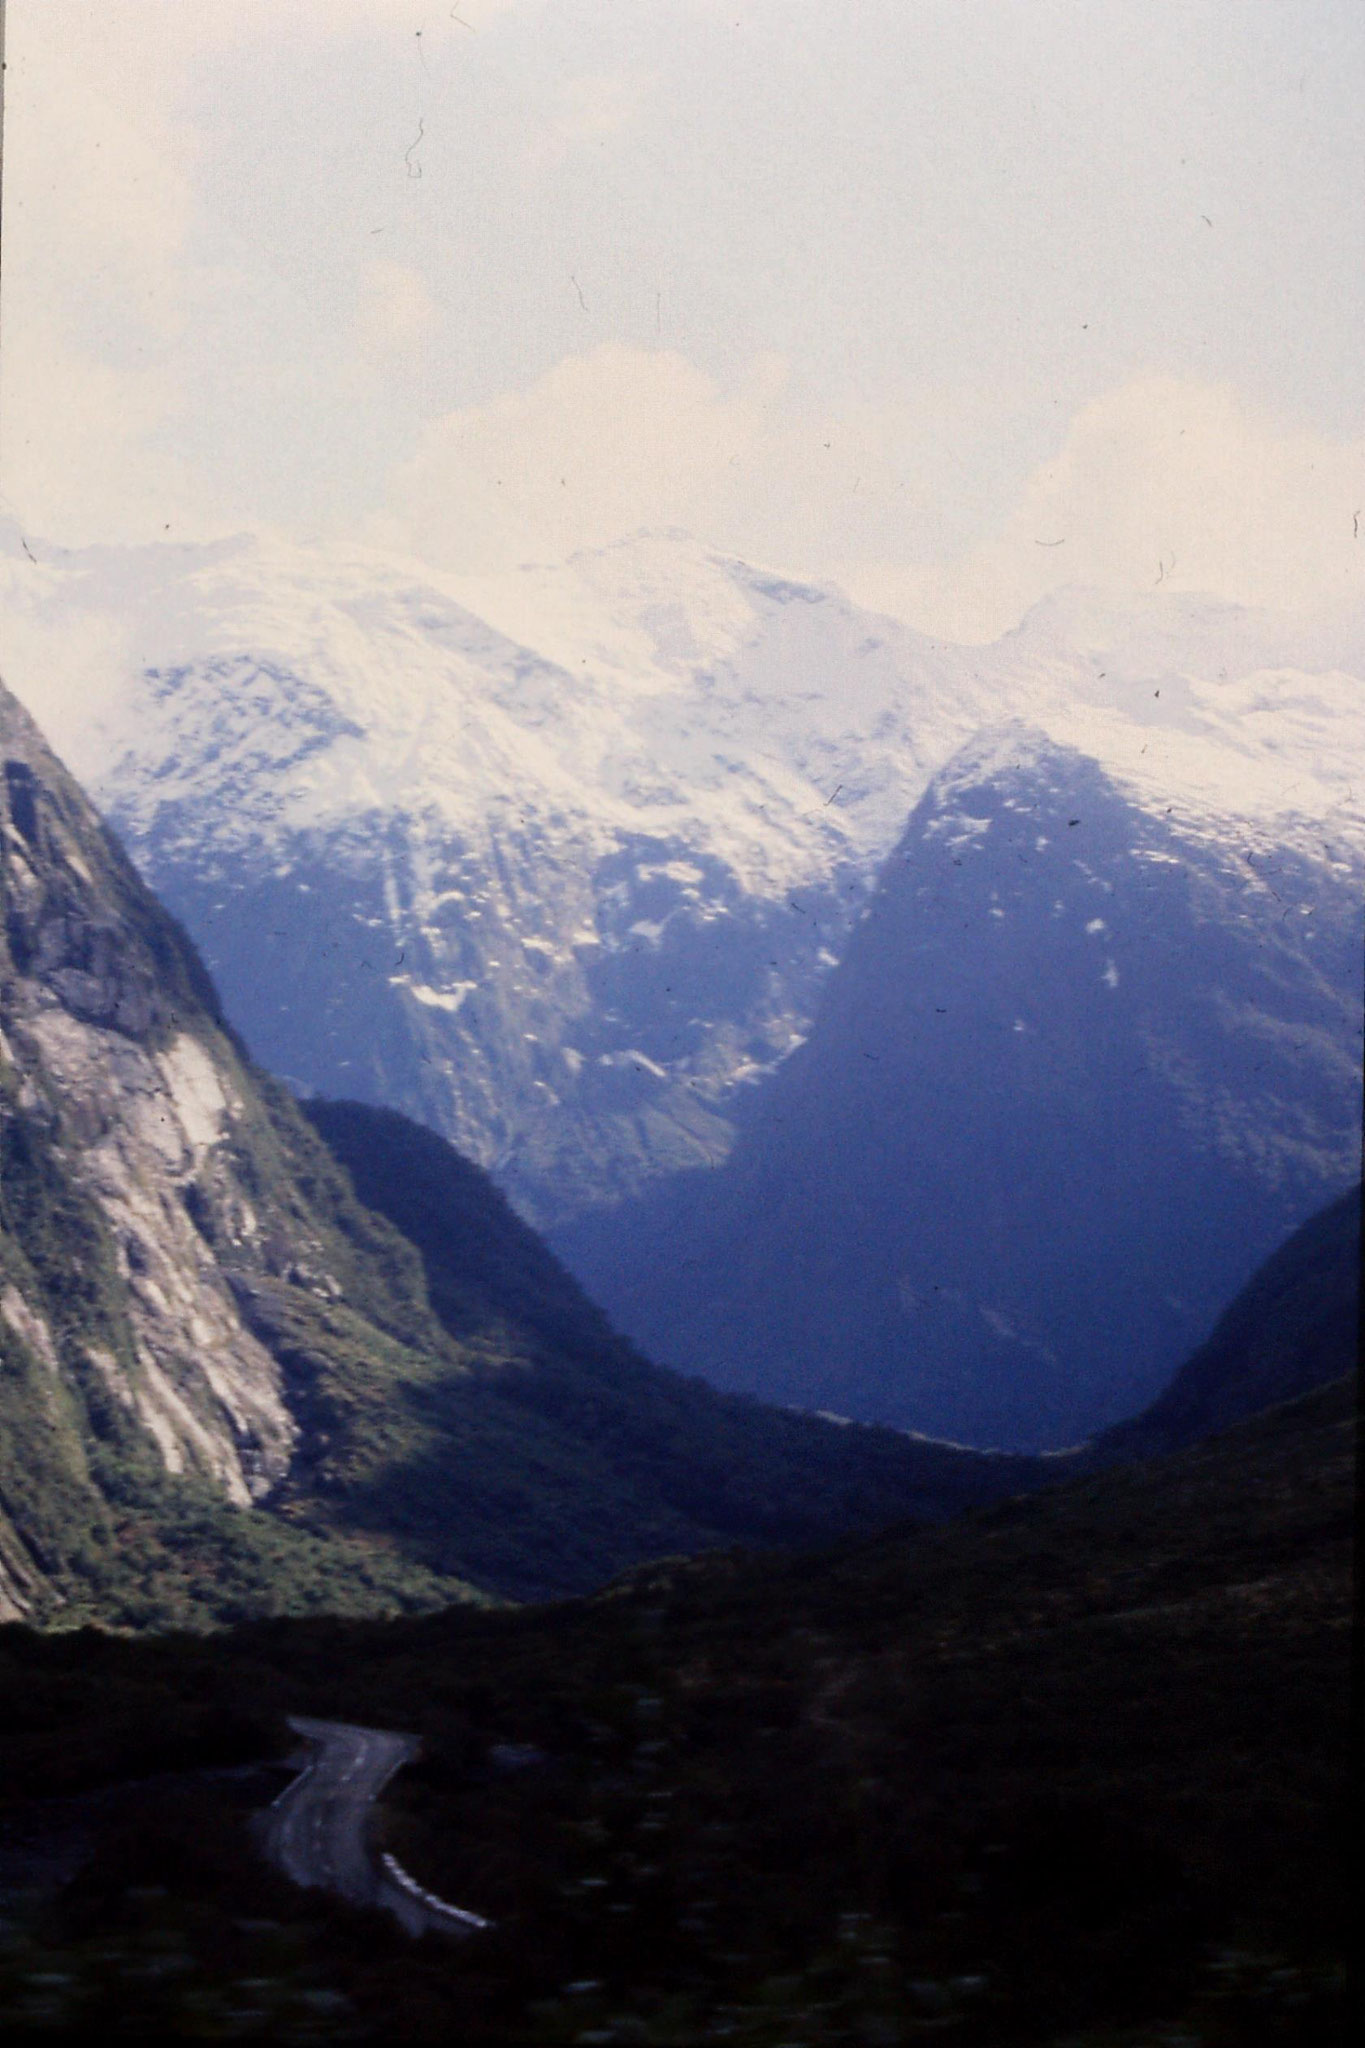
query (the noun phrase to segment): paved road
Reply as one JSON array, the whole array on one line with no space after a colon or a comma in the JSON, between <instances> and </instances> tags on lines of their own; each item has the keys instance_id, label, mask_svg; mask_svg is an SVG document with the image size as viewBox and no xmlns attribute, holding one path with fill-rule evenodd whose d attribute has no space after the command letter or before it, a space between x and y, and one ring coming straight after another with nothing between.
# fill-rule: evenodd
<instances>
[{"instance_id":1,"label":"paved road","mask_svg":"<svg viewBox=\"0 0 1365 2048\"><path fill-rule=\"evenodd\" d=\"M294 1882L331 1889L356 1904L375 1904L378 1874L366 1840L370 1807L385 1784L417 1750L415 1738L347 1724L298 1717L289 1724L310 1744L313 1754L302 1772L267 1812L262 1829L265 1851Z\"/></svg>"},{"instance_id":2,"label":"paved road","mask_svg":"<svg viewBox=\"0 0 1365 2048\"><path fill-rule=\"evenodd\" d=\"M468 1933L489 1926L485 1920L424 1892L389 1855L378 1864L366 1841L371 1806L385 1784L418 1750L416 1738L342 1723L291 1716L290 1726L309 1743L312 1754L306 1766L262 1817L263 1850L295 1883L332 1890L352 1903L386 1907L414 1935L433 1929L449 1933Z\"/></svg>"}]
</instances>

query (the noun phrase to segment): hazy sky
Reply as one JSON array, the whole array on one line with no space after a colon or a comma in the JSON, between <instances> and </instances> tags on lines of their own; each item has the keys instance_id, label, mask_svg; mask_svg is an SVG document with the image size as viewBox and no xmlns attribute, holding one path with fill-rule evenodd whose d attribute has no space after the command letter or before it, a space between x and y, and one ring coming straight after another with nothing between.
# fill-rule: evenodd
<instances>
[{"instance_id":1,"label":"hazy sky","mask_svg":"<svg viewBox=\"0 0 1365 2048\"><path fill-rule=\"evenodd\" d=\"M263 525L303 538L363 538L468 575L554 557L643 526L679 526L752 558L826 578L935 630L985 636L1057 581L1210 589L1243 600L1315 606L1365 587L1362 333L1365 329L1365 9L1343 0L677 0L10 0L0 392L0 503L36 535L62 540L197 538Z\"/></svg>"}]
</instances>

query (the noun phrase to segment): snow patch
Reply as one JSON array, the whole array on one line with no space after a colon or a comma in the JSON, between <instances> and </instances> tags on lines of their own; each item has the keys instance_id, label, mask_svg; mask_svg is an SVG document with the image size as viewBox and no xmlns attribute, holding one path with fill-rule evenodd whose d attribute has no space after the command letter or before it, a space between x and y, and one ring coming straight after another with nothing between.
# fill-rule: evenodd
<instances>
[{"instance_id":1,"label":"snow patch","mask_svg":"<svg viewBox=\"0 0 1365 2048\"><path fill-rule=\"evenodd\" d=\"M452 1014L459 1011L469 994L480 985L473 981L460 982L447 989L439 990L427 984L406 980L406 986L414 1000L426 1007L438 1009ZM400 977L390 977L396 981Z\"/></svg>"}]
</instances>

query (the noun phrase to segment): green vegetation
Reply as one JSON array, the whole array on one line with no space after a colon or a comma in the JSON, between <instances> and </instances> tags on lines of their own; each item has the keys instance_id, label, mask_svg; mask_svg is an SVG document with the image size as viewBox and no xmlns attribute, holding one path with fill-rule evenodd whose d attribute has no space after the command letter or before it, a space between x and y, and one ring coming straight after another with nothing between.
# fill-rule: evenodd
<instances>
[{"instance_id":1,"label":"green vegetation","mask_svg":"<svg viewBox=\"0 0 1365 2048\"><path fill-rule=\"evenodd\" d=\"M239 1782L200 1775L186 1827L183 1781L128 1811L84 1808L97 1853L62 1889L22 1911L0 1972L0 2012L18 2017L37 1979L65 1979L60 2015L116 2014L122 2028L187 2025L184 2015L230 1998L272 2017L233 2025L279 2037L862 2043L944 2038L968 2048L1005 2044L1306 2044L1344 2039L1342 1963L1348 1937L1348 1684L1355 1390L1341 1382L1161 1464L1101 1474L919 1534L891 1533L820 1554L717 1557L652 1567L596 1597L539 1609L452 1612L393 1622L286 1621L209 1639L144 1642L0 1631L0 1787L64 1790L147 1767L146 1730L167 1730L162 1768L233 1764L283 1748L282 1714L302 1710L417 1731L424 1751L387 1795L387 1841L429 1887L496 1918L496 1932L465 1944L409 1943L393 1928L284 1885L254 1865ZM168 1975L137 1974L152 1953L178 1958Z\"/></svg>"},{"instance_id":2,"label":"green vegetation","mask_svg":"<svg viewBox=\"0 0 1365 2048\"><path fill-rule=\"evenodd\" d=\"M477 1170L403 1118L345 1103L297 1107L225 1033L194 957L30 734L19 737L43 772L6 773L0 1044L0 1612L25 1603L32 1623L0 1627L0 2028L135 2036L889 2044L940 2035L962 2046L1283 2048L1339 2038L1345 1901L1354 1393L1342 1380L1168 1459L1025 1493L1086 1463L992 1459L759 1407L652 1368L619 1339ZM487 1937L412 1945L391 1923L287 1886L255 1854L250 1815L281 1783L292 1711L338 1716L418 1733L422 1756L392 1785L385 1839L426 1885L495 1919ZM194 1457L172 1478L135 1404L161 1284L190 1286L202 1265L276 1364L300 1438L257 1508L232 1508ZM1350 1348L1352 1211L1300 1232L1191 1364L1157 1421L1187 1435L1337 1368ZM112 1043L155 1098L145 1055L190 1033L233 1104L221 1139L193 1153L138 1145L105 1058ZM57 1086L32 1021L58 1013L87 1083ZM225 1426L194 1356L165 1347L197 1425ZM105 1198L89 1155L102 1144L124 1204ZM488 1595L581 1597L513 1610Z\"/></svg>"},{"instance_id":3,"label":"green vegetation","mask_svg":"<svg viewBox=\"0 0 1365 2048\"><path fill-rule=\"evenodd\" d=\"M106 1219L80 1184L61 1103L39 1098L13 1063L0 1061L0 1291L10 1282L49 1331L57 1369L29 1334L0 1318L0 1557L37 1619L66 1628L93 1619L117 1628L218 1626L274 1613L398 1613L477 1596L457 1568L435 1569L379 1531L369 1535L307 1497L302 1466L263 1513L234 1508L205 1476L168 1476L153 1440L91 1361L95 1346L131 1381L138 1367L122 1275ZM370 1425L370 1463L407 1452L372 1427L392 1383L462 1373L462 1362L429 1310L419 1259L394 1230L359 1207L343 1174L281 1089L265 1082L234 1136L235 1171L263 1203L277 1204L276 1229L340 1276L358 1310L320 1300L303 1285L277 1282L280 1327L323 1377L340 1381L362 1432ZM200 1228L212 1231L215 1190L200 1186Z\"/></svg>"},{"instance_id":4,"label":"green vegetation","mask_svg":"<svg viewBox=\"0 0 1365 2048\"><path fill-rule=\"evenodd\" d=\"M991 1457L772 1408L652 1367L621 1340L484 1175L437 1137L393 1113L340 1102L299 1107L282 1086L256 1071L223 1022L202 965L17 707L0 692L0 732L9 758L0 789L0 1610L67 1627L92 1618L120 1628L213 1628L254 1615L414 1612L472 1600L537 1599L589 1591L648 1559L746 1545L805 1546L896 1521L930 1522L1056 1476L1047 1461ZM215 1143L148 1143L144 1111L167 1083L155 1059L187 1044L228 1107ZM253 1441L232 1390L259 1396L264 1373L229 1304L281 1374L272 1424ZM226 1503L221 1468L240 1454L259 1476L250 1512ZM183 1465L170 1475L154 1424ZM198 1320L167 1305L198 1300Z\"/></svg>"}]
</instances>

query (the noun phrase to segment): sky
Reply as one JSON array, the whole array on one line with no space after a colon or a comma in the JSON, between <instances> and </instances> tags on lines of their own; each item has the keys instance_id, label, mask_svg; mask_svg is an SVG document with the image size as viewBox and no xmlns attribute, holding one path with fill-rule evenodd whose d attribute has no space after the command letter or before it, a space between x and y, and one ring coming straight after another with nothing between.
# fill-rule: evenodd
<instances>
[{"instance_id":1,"label":"sky","mask_svg":"<svg viewBox=\"0 0 1365 2048\"><path fill-rule=\"evenodd\" d=\"M851 0L429 0L9 0L0 335L0 510L48 542L199 540L254 528L308 542L365 542L474 579L660 526L807 577L950 638L991 638L1056 584L1207 590L1234 601L1315 612L1365 595L1365 200L1365 10L1346 0Z\"/></svg>"}]
</instances>

